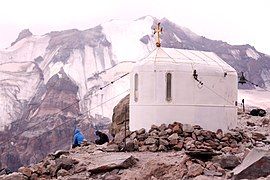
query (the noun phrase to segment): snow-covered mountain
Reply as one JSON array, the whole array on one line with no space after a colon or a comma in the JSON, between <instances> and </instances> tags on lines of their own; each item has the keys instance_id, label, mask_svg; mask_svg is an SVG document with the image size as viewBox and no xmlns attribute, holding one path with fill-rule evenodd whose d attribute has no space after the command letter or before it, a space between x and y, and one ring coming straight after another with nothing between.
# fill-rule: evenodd
<instances>
[{"instance_id":1,"label":"snow-covered mountain","mask_svg":"<svg viewBox=\"0 0 270 180\"><path fill-rule=\"evenodd\" d=\"M231 65L238 71L244 71L247 78L262 87L270 86L270 57L257 51L254 47L247 45L232 46L225 42L207 39L194 33L188 29L177 25L166 19L159 20L150 16L146 16L139 19L127 21L119 20L113 20L92 28L83 31L75 29L53 32L40 36L33 35L29 30L23 30L9 48L0 51L0 128L9 135L17 134L9 131L21 132L28 128L34 136L42 135L41 127L53 126L54 121L50 121L46 124L38 128L30 128L35 122L46 121L52 116L56 117L60 114L68 119L77 118L78 114L89 118L94 125L98 124L98 120L112 118L113 108L117 102L127 94L129 89L129 79L128 75L113 83L110 82L119 78L126 73L130 71L134 63L146 56L155 49L155 39L153 35L153 27L160 21L164 31L161 37L162 47L167 47L211 51L215 53ZM77 104L79 108L72 111L62 112L63 107L73 106ZM56 98L59 92L59 97L68 98L69 102L64 99ZM253 88L249 85L242 88ZM26 159L21 163L29 163ZM64 87L58 88L59 83ZM48 148L46 152L52 150ZM28 146L24 143L23 147Z\"/></svg>"}]
</instances>

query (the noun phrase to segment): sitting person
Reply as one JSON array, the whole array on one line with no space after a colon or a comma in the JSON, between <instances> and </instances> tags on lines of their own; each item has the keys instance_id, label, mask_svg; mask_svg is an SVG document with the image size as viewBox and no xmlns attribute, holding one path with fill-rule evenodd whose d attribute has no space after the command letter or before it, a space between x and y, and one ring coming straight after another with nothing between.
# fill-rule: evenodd
<instances>
[{"instance_id":1,"label":"sitting person","mask_svg":"<svg viewBox=\"0 0 270 180\"><path fill-rule=\"evenodd\" d=\"M106 134L99 131L96 131L95 133L98 137L99 135L99 139L95 140L95 142L97 145L101 145L107 142L109 142L109 139L107 135Z\"/></svg>"},{"instance_id":2,"label":"sitting person","mask_svg":"<svg viewBox=\"0 0 270 180\"><path fill-rule=\"evenodd\" d=\"M81 146L81 145L83 142L85 138L84 137L82 133L81 133L79 129L76 129L74 133L73 143L72 148L74 148L80 146Z\"/></svg>"}]
</instances>

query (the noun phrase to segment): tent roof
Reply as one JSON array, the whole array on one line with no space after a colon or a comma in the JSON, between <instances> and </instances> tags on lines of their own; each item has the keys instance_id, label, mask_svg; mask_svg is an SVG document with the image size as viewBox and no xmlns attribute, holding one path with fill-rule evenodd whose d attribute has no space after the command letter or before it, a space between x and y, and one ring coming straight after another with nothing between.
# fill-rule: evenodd
<instances>
[{"instance_id":1,"label":"tent roof","mask_svg":"<svg viewBox=\"0 0 270 180\"><path fill-rule=\"evenodd\" d=\"M150 53L147 57L141 60L138 64L138 66L155 64L156 65L161 65L172 64L176 65L187 64L198 66L202 65L203 66L207 65L206 66L214 68L215 67L220 68L226 71L235 71L234 69L214 53L212 52L201 51L189 50L180 49L168 48L156 48L155 50Z\"/></svg>"}]
</instances>

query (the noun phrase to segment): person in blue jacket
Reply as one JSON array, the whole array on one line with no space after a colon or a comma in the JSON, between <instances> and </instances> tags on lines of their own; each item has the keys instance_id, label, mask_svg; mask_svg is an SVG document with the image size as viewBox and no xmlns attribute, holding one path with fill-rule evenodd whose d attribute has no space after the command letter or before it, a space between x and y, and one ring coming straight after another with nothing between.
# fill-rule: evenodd
<instances>
[{"instance_id":1,"label":"person in blue jacket","mask_svg":"<svg viewBox=\"0 0 270 180\"><path fill-rule=\"evenodd\" d=\"M72 148L74 148L80 146L82 145L80 144L82 144L84 139L85 139L82 133L81 133L79 129L76 129L74 133L73 142Z\"/></svg>"}]
</instances>

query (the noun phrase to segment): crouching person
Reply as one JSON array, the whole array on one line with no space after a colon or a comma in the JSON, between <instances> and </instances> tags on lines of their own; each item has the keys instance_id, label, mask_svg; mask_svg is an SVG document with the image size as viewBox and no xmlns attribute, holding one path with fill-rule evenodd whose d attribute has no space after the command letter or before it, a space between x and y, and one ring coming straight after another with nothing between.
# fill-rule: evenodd
<instances>
[{"instance_id":1,"label":"crouching person","mask_svg":"<svg viewBox=\"0 0 270 180\"><path fill-rule=\"evenodd\" d=\"M95 139L95 143L98 145L101 145L107 142L109 142L109 139L107 135L106 134L99 131L96 131L95 134L100 138L96 140Z\"/></svg>"},{"instance_id":2,"label":"crouching person","mask_svg":"<svg viewBox=\"0 0 270 180\"><path fill-rule=\"evenodd\" d=\"M79 129L76 129L74 133L73 142L72 148L74 148L80 146L81 146L81 145L85 139L83 135L80 131Z\"/></svg>"}]
</instances>

